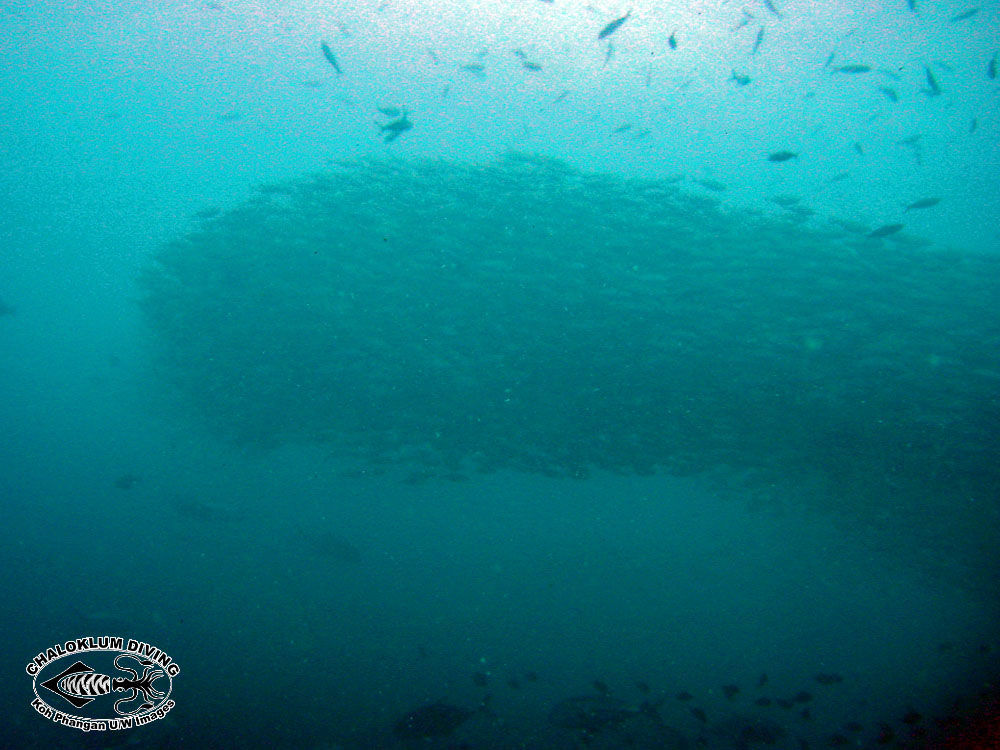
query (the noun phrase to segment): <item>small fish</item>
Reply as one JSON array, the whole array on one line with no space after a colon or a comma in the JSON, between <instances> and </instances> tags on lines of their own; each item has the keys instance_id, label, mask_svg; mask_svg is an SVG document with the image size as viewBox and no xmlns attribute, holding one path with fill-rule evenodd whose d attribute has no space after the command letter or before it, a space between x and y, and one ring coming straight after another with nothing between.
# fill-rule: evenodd
<instances>
[{"instance_id":1,"label":"small fish","mask_svg":"<svg viewBox=\"0 0 1000 750\"><path fill-rule=\"evenodd\" d=\"M602 40L612 35L628 20L631 14L631 9L625 15L610 22L602 28L597 37L598 40Z\"/></svg>"},{"instance_id":2,"label":"small fish","mask_svg":"<svg viewBox=\"0 0 1000 750\"><path fill-rule=\"evenodd\" d=\"M949 21L953 23L965 20L970 18L974 16L978 13L979 9L978 7L972 7L950 18Z\"/></svg>"},{"instance_id":3,"label":"small fish","mask_svg":"<svg viewBox=\"0 0 1000 750\"><path fill-rule=\"evenodd\" d=\"M529 671L524 674L525 681L534 683L538 681L538 674L533 671Z\"/></svg>"},{"instance_id":4,"label":"small fish","mask_svg":"<svg viewBox=\"0 0 1000 750\"><path fill-rule=\"evenodd\" d=\"M533 72L537 72L542 70L542 66L535 62L527 60L522 61L522 67L528 70Z\"/></svg>"},{"instance_id":5,"label":"small fish","mask_svg":"<svg viewBox=\"0 0 1000 750\"><path fill-rule=\"evenodd\" d=\"M489 677L487 673L481 672L475 672L472 676L472 680L475 685L479 687L485 687L488 685Z\"/></svg>"},{"instance_id":6,"label":"small fish","mask_svg":"<svg viewBox=\"0 0 1000 750\"><path fill-rule=\"evenodd\" d=\"M606 67L610 61L614 54L615 50L613 44L609 42L607 48L605 55L604 61L601 67Z\"/></svg>"},{"instance_id":7,"label":"small fish","mask_svg":"<svg viewBox=\"0 0 1000 750\"><path fill-rule=\"evenodd\" d=\"M775 702L778 706L786 710L790 710L794 705L792 701L787 699L776 699Z\"/></svg>"},{"instance_id":8,"label":"small fish","mask_svg":"<svg viewBox=\"0 0 1000 750\"><path fill-rule=\"evenodd\" d=\"M738 686L734 684L728 684L723 686L722 685L722 690L727 699L732 700L739 694L740 690Z\"/></svg>"},{"instance_id":9,"label":"small fish","mask_svg":"<svg viewBox=\"0 0 1000 750\"><path fill-rule=\"evenodd\" d=\"M764 0L764 5L766 9L777 17L781 19L781 14L773 4L772 0Z\"/></svg>"},{"instance_id":10,"label":"small fish","mask_svg":"<svg viewBox=\"0 0 1000 750\"><path fill-rule=\"evenodd\" d=\"M641 681L636 681L635 684L636 688L644 695L648 695L651 689L648 683Z\"/></svg>"},{"instance_id":11,"label":"small fish","mask_svg":"<svg viewBox=\"0 0 1000 750\"><path fill-rule=\"evenodd\" d=\"M471 73L481 78L485 77L484 65L479 63L468 63L460 66L460 70Z\"/></svg>"},{"instance_id":12,"label":"small fish","mask_svg":"<svg viewBox=\"0 0 1000 750\"><path fill-rule=\"evenodd\" d=\"M439 57L435 51L431 48L427 48L426 51L428 55L434 64L438 64L440 61Z\"/></svg>"},{"instance_id":13,"label":"small fish","mask_svg":"<svg viewBox=\"0 0 1000 750\"><path fill-rule=\"evenodd\" d=\"M995 53L988 64L986 72L988 79L995 80L997 76L997 56Z\"/></svg>"},{"instance_id":14,"label":"small fish","mask_svg":"<svg viewBox=\"0 0 1000 750\"><path fill-rule=\"evenodd\" d=\"M727 185L719 181L708 178L701 179L696 179L693 181L705 188L714 192L722 192L727 190Z\"/></svg>"},{"instance_id":15,"label":"small fish","mask_svg":"<svg viewBox=\"0 0 1000 750\"><path fill-rule=\"evenodd\" d=\"M610 689L608 685L604 682L600 680L593 680L592 685L597 692L603 695L610 695Z\"/></svg>"},{"instance_id":16,"label":"small fish","mask_svg":"<svg viewBox=\"0 0 1000 750\"><path fill-rule=\"evenodd\" d=\"M893 88L889 87L880 87L879 89L881 93L883 93L889 101L894 102L898 102L899 98L897 92Z\"/></svg>"},{"instance_id":17,"label":"small fish","mask_svg":"<svg viewBox=\"0 0 1000 750\"><path fill-rule=\"evenodd\" d=\"M904 212L905 213L911 210L929 208L938 205L941 199L936 197L930 197L915 201L905 207Z\"/></svg>"},{"instance_id":18,"label":"small fish","mask_svg":"<svg viewBox=\"0 0 1000 750\"><path fill-rule=\"evenodd\" d=\"M221 213L221 209L217 207L206 207L195 212L194 217L200 220L205 220L213 218L217 216Z\"/></svg>"},{"instance_id":19,"label":"small fish","mask_svg":"<svg viewBox=\"0 0 1000 750\"><path fill-rule=\"evenodd\" d=\"M766 707L770 706L772 702L770 698L765 697L761 697L754 702L756 706L762 707Z\"/></svg>"},{"instance_id":20,"label":"small fish","mask_svg":"<svg viewBox=\"0 0 1000 750\"><path fill-rule=\"evenodd\" d=\"M799 692L792 698L793 702L800 703L806 703L812 700L813 698L812 694L805 690Z\"/></svg>"},{"instance_id":21,"label":"small fish","mask_svg":"<svg viewBox=\"0 0 1000 750\"><path fill-rule=\"evenodd\" d=\"M380 125L380 131L387 132L383 139L383 143L388 143L393 141L398 138L401 134L413 128L413 125L405 112L401 116L384 125Z\"/></svg>"},{"instance_id":22,"label":"small fish","mask_svg":"<svg viewBox=\"0 0 1000 750\"><path fill-rule=\"evenodd\" d=\"M554 104L558 103L562 101L569 95L570 91L567 89L559 93L555 99L551 102Z\"/></svg>"},{"instance_id":23,"label":"small fish","mask_svg":"<svg viewBox=\"0 0 1000 750\"><path fill-rule=\"evenodd\" d=\"M860 722L852 721L844 723L843 728L844 730L854 733L859 733L863 731L864 727Z\"/></svg>"},{"instance_id":24,"label":"small fish","mask_svg":"<svg viewBox=\"0 0 1000 750\"><path fill-rule=\"evenodd\" d=\"M784 162L797 157L798 153L785 150L773 152L768 155L768 161L777 163Z\"/></svg>"},{"instance_id":25,"label":"small fish","mask_svg":"<svg viewBox=\"0 0 1000 750\"><path fill-rule=\"evenodd\" d=\"M764 38L765 30L763 26L759 30L757 34L751 51L751 55L756 54L760 48Z\"/></svg>"},{"instance_id":26,"label":"small fish","mask_svg":"<svg viewBox=\"0 0 1000 750\"><path fill-rule=\"evenodd\" d=\"M919 723L922 719L922 715L918 712L912 709L903 716L902 721L907 724L911 726Z\"/></svg>"},{"instance_id":27,"label":"small fish","mask_svg":"<svg viewBox=\"0 0 1000 750\"><path fill-rule=\"evenodd\" d=\"M131 473L127 473L117 478L114 483L116 488L124 490L129 490L139 482L141 481L141 477Z\"/></svg>"},{"instance_id":28,"label":"small fish","mask_svg":"<svg viewBox=\"0 0 1000 750\"><path fill-rule=\"evenodd\" d=\"M507 680L508 687L515 690L519 690L521 687L521 683L516 677L512 677Z\"/></svg>"},{"instance_id":29,"label":"small fish","mask_svg":"<svg viewBox=\"0 0 1000 750\"><path fill-rule=\"evenodd\" d=\"M799 203L801 199L797 196L787 195L778 195L773 197L769 200L774 203L783 208L789 208ZM758 687L763 687L767 682L767 675L761 675L762 681L758 681Z\"/></svg>"},{"instance_id":30,"label":"small fish","mask_svg":"<svg viewBox=\"0 0 1000 750\"><path fill-rule=\"evenodd\" d=\"M703 709L695 707L690 710L691 715L699 721L703 723L707 723L707 716Z\"/></svg>"},{"instance_id":31,"label":"small fish","mask_svg":"<svg viewBox=\"0 0 1000 750\"><path fill-rule=\"evenodd\" d=\"M729 79L735 82L739 86L745 86L751 83L752 79L748 76L744 74L737 74L735 70L733 70Z\"/></svg>"},{"instance_id":32,"label":"small fish","mask_svg":"<svg viewBox=\"0 0 1000 750\"><path fill-rule=\"evenodd\" d=\"M881 722L878 729L878 734L876 735L875 742L880 745L886 745L892 742L895 737L894 731L890 725Z\"/></svg>"},{"instance_id":33,"label":"small fish","mask_svg":"<svg viewBox=\"0 0 1000 750\"><path fill-rule=\"evenodd\" d=\"M619 134L627 131L631 129L632 125L630 123L626 123L619 126L612 131L613 134Z\"/></svg>"},{"instance_id":34,"label":"small fish","mask_svg":"<svg viewBox=\"0 0 1000 750\"><path fill-rule=\"evenodd\" d=\"M866 235L869 238L877 239L887 237L896 233L903 229L904 225L900 223L894 223L881 226Z\"/></svg>"},{"instance_id":35,"label":"small fish","mask_svg":"<svg viewBox=\"0 0 1000 750\"><path fill-rule=\"evenodd\" d=\"M399 107L377 107L377 111L386 116L387 117L397 117L402 113Z\"/></svg>"},{"instance_id":36,"label":"small fish","mask_svg":"<svg viewBox=\"0 0 1000 750\"><path fill-rule=\"evenodd\" d=\"M851 740L842 734L838 733L830 736L828 740L828 745L835 747L843 747L851 744Z\"/></svg>"},{"instance_id":37,"label":"small fish","mask_svg":"<svg viewBox=\"0 0 1000 750\"><path fill-rule=\"evenodd\" d=\"M864 150L862 144L859 142L854 142L852 146L853 150L859 155L864 156Z\"/></svg>"},{"instance_id":38,"label":"small fish","mask_svg":"<svg viewBox=\"0 0 1000 750\"><path fill-rule=\"evenodd\" d=\"M872 70L871 66L863 64L844 64L831 69L835 72L850 74L861 74L870 72Z\"/></svg>"},{"instance_id":39,"label":"small fish","mask_svg":"<svg viewBox=\"0 0 1000 750\"><path fill-rule=\"evenodd\" d=\"M836 54L836 50L831 51L827 58L822 67L825 69L831 66L835 58Z\"/></svg>"},{"instance_id":40,"label":"small fish","mask_svg":"<svg viewBox=\"0 0 1000 750\"><path fill-rule=\"evenodd\" d=\"M686 702L692 700L694 696L687 691L682 691L675 696L678 701Z\"/></svg>"},{"instance_id":41,"label":"small fish","mask_svg":"<svg viewBox=\"0 0 1000 750\"><path fill-rule=\"evenodd\" d=\"M342 75L342 70L334 54L326 42L324 41L320 44L323 55L335 70L338 75Z\"/></svg>"},{"instance_id":42,"label":"small fish","mask_svg":"<svg viewBox=\"0 0 1000 750\"><path fill-rule=\"evenodd\" d=\"M929 67L925 65L924 68L926 81L929 88L922 90L929 96L935 96L940 95L942 91L933 74Z\"/></svg>"},{"instance_id":43,"label":"small fish","mask_svg":"<svg viewBox=\"0 0 1000 750\"><path fill-rule=\"evenodd\" d=\"M676 50L677 48L676 32L672 32L668 40L668 44L671 50ZM995 69L994 71L994 78L995 76Z\"/></svg>"},{"instance_id":44,"label":"small fish","mask_svg":"<svg viewBox=\"0 0 1000 750\"><path fill-rule=\"evenodd\" d=\"M973 117L970 122L968 131L970 134L975 133L978 128L978 117Z\"/></svg>"},{"instance_id":45,"label":"small fish","mask_svg":"<svg viewBox=\"0 0 1000 750\"><path fill-rule=\"evenodd\" d=\"M917 9L916 0L906 0L909 10L917 14Z\"/></svg>"},{"instance_id":46,"label":"small fish","mask_svg":"<svg viewBox=\"0 0 1000 750\"><path fill-rule=\"evenodd\" d=\"M764 687L768 682L768 676L766 673L762 673L759 678L757 684L758 688ZM798 198L793 196L794 200L791 202L798 202Z\"/></svg>"}]
</instances>

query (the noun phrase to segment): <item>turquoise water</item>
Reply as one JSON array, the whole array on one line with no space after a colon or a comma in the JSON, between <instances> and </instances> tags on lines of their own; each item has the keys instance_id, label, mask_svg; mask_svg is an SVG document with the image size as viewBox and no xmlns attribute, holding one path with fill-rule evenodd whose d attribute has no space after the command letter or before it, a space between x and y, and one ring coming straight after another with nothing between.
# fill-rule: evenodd
<instances>
[{"instance_id":1,"label":"turquoise water","mask_svg":"<svg viewBox=\"0 0 1000 750\"><path fill-rule=\"evenodd\" d=\"M48 646L83 636L121 635L157 645L180 665L167 718L115 734L58 727L31 709L30 677L10 679L4 693L10 747L721 747L943 747L975 734L996 706L1000 383L995 10L970 6L672 7L620 7L540 3L337 6L230 3L50 7L8 4L0 16L5 66L0 268L0 484L4 506L5 667L15 675Z\"/></svg>"}]
</instances>

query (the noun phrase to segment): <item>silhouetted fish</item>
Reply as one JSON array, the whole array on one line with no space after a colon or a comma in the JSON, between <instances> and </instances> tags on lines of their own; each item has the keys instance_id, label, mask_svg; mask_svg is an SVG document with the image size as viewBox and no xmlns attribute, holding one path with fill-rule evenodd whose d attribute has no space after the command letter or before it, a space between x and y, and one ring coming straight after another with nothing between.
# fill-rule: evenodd
<instances>
[{"instance_id":1,"label":"silhouetted fish","mask_svg":"<svg viewBox=\"0 0 1000 750\"><path fill-rule=\"evenodd\" d=\"M332 562L343 564L354 564L361 561L361 552L357 547L337 534L329 530L307 531L299 528L297 536L304 548L316 556Z\"/></svg>"},{"instance_id":2,"label":"silhouetted fish","mask_svg":"<svg viewBox=\"0 0 1000 750\"><path fill-rule=\"evenodd\" d=\"M533 671L527 671L524 676L525 681L530 682L538 682L538 674Z\"/></svg>"},{"instance_id":3,"label":"silhouetted fish","mask_svg":"<svg viewBox=\"0 0 1000 750\"><path fill-rule=\"evenodd\" d=\"M935 206L940 203L941 198L934 197L921 199L912 203L905 207L904 213L911 210L927 208Z\"/></svg>"},{"instance_id":4,"label":"silhouetted fish","mask_svg":"<svg viewBox=\"0 0 1000 750\"><path fill-rule=\"evenodd\" d=\"M396 736L405 740L417 740L435 737L441 737L449 735L475 713L475 711L440 702L436 702L421 707L412 711L401 718L395 723L393 731Z\"/></svg>"},{"instance_id":5,"label":"silhouetted fish","mask_svg":"<svg viewBox=\"0 0 1000 750\"><path fill-rule=\"evenodd\" d=\"M819 673L815 675L815 680L822 685L830 685L843 682L843 677L836 673Z\"/></svg>"},{"instance_id":6,"label":"silhouetted fish","mask_svg":"<svg viewBox=\"0 0 1000 750\"><path fill-rule=\"evenodd\" d=\"M811 701L813 697L811 693L803 690L799 692L792 698L793 702L802 703Z\"/></svg>"},{"instance_id":7,"label":"silhouetted fish","mask_svg":"<svg viewBox=\"0 0 1000 750\"><path fill-rule=\"evenodd\" d=\"M972 17L978 13L979 9L978 7L972 7L965 11L954 16L949 19L949 22L958 22Z\"/></svg>"},{"instance_id":8,"label":"silhouetted fish","mask_svg":"<svg viewBox=\"0 0 1000 750\"><path fill-rule=\"evenodd\" d=\"M772 703L772 699L765 697L761 697L754 701L755 705L762 707L769 707Z\"/></svg>"},{"instance_id":9,"label":"silhouetted fish","mask_svg":"<svg viewBox=\"0 0 1000 750\"><path fill-rule=\"evenodd\" d=\"M647 696L650 692L650 688L649 684L643 681L636 681L635 685L639 692Z\"/></svg>"},{"instance_id":10,"label":"silhouetted fish","mask_svg":"<svg viewBox=\"0 0 1000 750\"><path fill-rule=\"evenodd\" d=\"M872 68L868 65L862 64L845 64L832 68L832 72L844 73L847 74L861 74L870 72Z\"/></svg>"},{"instance_id":11,"label":"silhouetted fish","mask_svg":"<svg viewBox=\"0 0 1000 750\"><path fill-rule=\"evenodd\" d=\"M608 23L598 34L598 40L602 40L610 36L614 33L627 21L631 14L631 9L627 14Z\"/></svg>"},{"instance_id":12,"label":"silhouetted fish","mask_svg":"<svg viewBox=\"0 0 1000 750\"><path fill-rule=\"evenodd\" d=\"M925 65L924 67L925 73L925 79L927 83L927 88L922 91L929 96L935 96L939 95L943 92L929 67Z\"/></svg>"},{"instance_id":13,"label":"silhouetted fish","mask_svg":"<svg viewBox=\"0 0 1000 750\"><path fill-rule=\"evenodd\" d=\"M324 40L321 44L321 50L325 58L335 70L338 75L342 75L342 70L335 56L330 48Z\"/></svg>"},{"instance_id":14,"label":"silhouetted fish","mask_svg":"<svg viewBox=\"0 0 1000 750\"><path fill-rule=\"evenodd\" d=\"M764 687L768 682L768 676L766 673L762 673L759 678L757 684L758 688ZM789 205L793 204L798 202L798 198L793 196L789 198L791 199ZM781 205L786 205L779 202L779 196L776 196L773 200Z\"/></svg>"},{"instance_id":15,"label":"silhouetted fish","mask_svg":"<svg viewBox=\"0 0 1000 750\"><path fill-rule=\"evenodd\" d=\"M115 480L114 484L116 488L124 490L130 489L142 479L139 476L131 473L127 473L120 476Z\"/></svg>"},{"instance_id":16,"label":"silhouetted fish","mask_svg":"<svg viewBox=\"0 0 1000 750\"><path fill-rule=\"evenodd\" d=\"M683 691L675 695L677 700L684 702L692 700L694 696L687 691Z\"/></svg>"},{"instance_id":17,"label":"silhouetted fish","mask_svg":"<svg viewBox=\"0 0 1000 750\"><path fill-rule=\"evenodd\" d=\"M991 80L996 79L997 75L997 56L995 53L987 65L987 77Z\"/></svg>"},{"instance_id":18,"label":"silhouetted fish","mask_svg":"<svg viewBox=\"0 0 1000 750\"><path fill-rule=\"evenodd\" d=\"M413 128L413 125L405 112L400 117L384 125L379 126L381 131L387 133L382 140L386 143L392 142L403 133Z\"/></svg>"},{"instance_id":19,"label":"silhouetted fish","mask_svg":"<svg viewBox=\"0 0 1000 750\"><path fill-rule=\"evenodd\" d=\"M775 162L784 162L796 157L799 154L786 150L782 150L780 151L773 152L768 155L768 161Z\"/></svg>"},{"instance_id":20,"label":"silhouetted fish","mask_svg":"<svg viewBox=\"0 0 1000 750\"><path fill-rule=\"evenodd\" d=\"M0 300L0 316L13 315L15 314L16 310L15 308L11 306Z\"/></svg>"},{"instance_id":21,"label":"silhouetted fish","mask_svg":"<svg viewBox=\"0 0 1000 750\"><path fill-rule=\"evenodd\" d=\"M740 690L738 686L734 684L729 684L722 686L722 690L727 699L733 700L737 694L739 694Z\"/></svg>"},{"instance_id":22,"label":"silhouetted fish","mask_svg":"<svg viewBox=\"0 0 1000 750\"><path fill-rule=\"evenodd\" d=\"M894 223L881 226L869 233L866 237L873 238L883 238L895 234L903 229L904 225L900 223ZM821 683L825 685L829 683Z\"/></svg>"},{"instance_id":23,"label":"silhouetted fish","mask_svg":"<svg viewBox=\"0 0 1000 750\"><path fill-rule=\"evenodd\" d=\"M235 507L227 504L201 500L196 498L184 497L174 497L169 502L172 508L180 515L190 520L212 523L227 523L242 520L244 514Z\"/></svg>"},{"instance_id":24,"label":"silhouetted fish","mask_svg":"<svg viewBox=\"0 0 1000 750\"><path fill-rule=\"evenodd\" d=\"M657 707L646 701L638 707L631 706L621 700L604 695L572 697L558 702L549 713L549 721L555 726L566 729L573 729L593 733L599 732L609 727L615 727L634 717L644 714L659 720Z\"/></svg>"},{"instance_id":25,"label":"silhouetted fish","mask_svg":"<svg viewBox=\"0 0 1000 750\"><path fill-rule=\"evenodd\" d=\"M707 723L707 716L703 709L695 707L690 710L691 715L695 718L702 723Z\"/></svg>"},{"instance_id":26,"label":"silhouetted fish","mask_svg":"<svg viewBox=\"0 0 1000 750\"><path fill-rule=\"evenodd\" d=\"M720 746L739 748L749 748L764 745L774 745L782 741L786 736L785 730L778 724L767 719L736 715L715 724L710 729L710 734L722 741Z\"/></svg>"},{"instance_id":27,"label":"silhouetted fish","mask_svg":"<svg viewBox=\"0 0 1000 750\"><path fill-rule=\"evenodd\" d=\"M475 672L472 676L472 680L475 685L481 687L487 686L489 678L487 674L483 672Z\"/></svg>"},{"instance_id":28,"label":"silhouetted fish","mask_svg":"<svg viewBox=\"0 0 1000 750\"><path fill-rule=\"evenodd\" d=\"M599 680L593 680L592 685L597 692L603 695L610 695L610 689L608 685L603 681Z\"/></svg>"}]
</instances>

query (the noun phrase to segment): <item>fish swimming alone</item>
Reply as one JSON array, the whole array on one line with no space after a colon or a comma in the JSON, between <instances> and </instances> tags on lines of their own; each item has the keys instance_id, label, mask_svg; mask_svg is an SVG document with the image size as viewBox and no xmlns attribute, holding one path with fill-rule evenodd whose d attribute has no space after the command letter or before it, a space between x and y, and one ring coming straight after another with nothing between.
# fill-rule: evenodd
<instances>
[{"instance_id":1,"label":"fish swimming alone","mask_svg":"<svg viewBox=\"0 0 1000 750\"><path fill-rule=\"evenodd\" d=\"M875 239L887 237L896 233L903 229L904 225L900 223L894 223L881 226L871 232L866 236L869 238L875 238ZM831 684L829 683L821 683L824 684Z\"/></svg>"},{"instance_id":2,"label":"fish swimming alone","mask_svg":"<svg viewBox=\"0 0 1000 750\"><path fill-rule=\"evenodd\" d=\"M402 133L412 129L413 125L405 112L401 116L384 125L379 126L381 131L388 133L383 137L383 142L388 143L393 141L401 135Z\"/></svg>"},{"instance_id":3,"label":"fish swimming alone","mask_svg":"<svg viewBox=\"0 0 1000 750\"><path fill-rule=\"evenodd\" d=\"M942 91L935 77L929 67L925 65L924 67L925 73L925 77L928 87L922 91L929 96L935 96L940 95Z\"/></svg>"},{"instance_id":4,"label":"fish swimming alone","mask_svg":"<svg viewBox=\"0 0 1000 750\"><path fill-rule=\"evenodd\" d=\"M871 72L871 66L862 64L845 64L832 68L832 72L836 72L848 74L861 74Z\"/></svg>"},{"instance_id":5,"label":"fish swimming alone","mask_svg":"<svg viewBox=\"0 0 1000 750\"><path fill-rule=\"evenodd\" d=\"M903 213L916 209L930 208L939 204L941 199L936 197L931 197L918 200L906 206Z\"/></svg>"},{"instance_id":6,"label":"fish swimming alone","mask_svg":"<svg viewBox=\"0 0 1000 750\"><path fill-rule=\"evenodd\" d=\"M797 157L798 153L785 150L773 152L768 155L768 161L777 163L784 162Z\"/></svg>"},{"instance_id":7,"label":"fish swimming alone","mask_svg":"<svg viewBox=\"0 0 1000 750\"><path fill-rule=\"evenodd\" d=\"M646 701L639 706L631 706L624 701L603 694L572 697L558 702L551 710L549 714L550 723L560 728L577 730L592 734L600 732L606 729L619 727L628 720L641 715L647 715L659 722L661 721L657 708L654 704Z\"/></svg>"},{"instance_id":8,"label":"fish swimming alone","mask_svg":"<svg viewBox=\"0 0 1000 750\"><path fill-rule=\"evenodd\" d=\"M423 740L431 738L449 736L477 711L459 707L441 702L435 702L416 709L408 713L396 722L393 729L394 734L402 740Z\"/></svg>"},{"instance_id":9,"label":"fish swimming alone","mask_svg":"<svg viewBox=\"0 0 1000 750\"><path fill-rule=\"evenodd\" d=\"M598 33L598 40L602 40L612 35L630 18L631 10L629 10L625 15L610 22Z\"/></svg>"},{"instance_id":10,"label":"fish swimming alone","mask_svg":"<svg viewBox=\"0 0 1000 750\"><path fill-rule=\"evenodd\" d=\"M342 70L334 54L326 42L321 42L321 49L324 56L334 69L338 75L342 75Z\"/></svg>"}]
</instances>

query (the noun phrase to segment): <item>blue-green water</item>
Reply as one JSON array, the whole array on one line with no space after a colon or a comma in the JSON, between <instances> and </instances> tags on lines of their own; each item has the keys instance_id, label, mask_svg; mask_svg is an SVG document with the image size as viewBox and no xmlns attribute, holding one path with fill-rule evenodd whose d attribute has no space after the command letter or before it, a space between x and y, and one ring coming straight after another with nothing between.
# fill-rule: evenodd
<instances>
[{"instance_id":1,"label":"blue-green water","mask_svg":"<svg viewBox=\"0 0 1000 750\"><path fill-rule=\"evenodd\" d=\"M0 233L0 497L3 503L4 744L11 747L600 748L633 747L986 747L982 727L997 714L1000 370L995 9L959 6L638 7L604 40L597 33L631 8L544 3L413 6L391 2L367 7L233 3L3 7L4 131ZM25 664L54 643L110 634L157 645L180 665L167 718L128 731L83 733L38 716Z\"/></svg>"}]
</instances>

